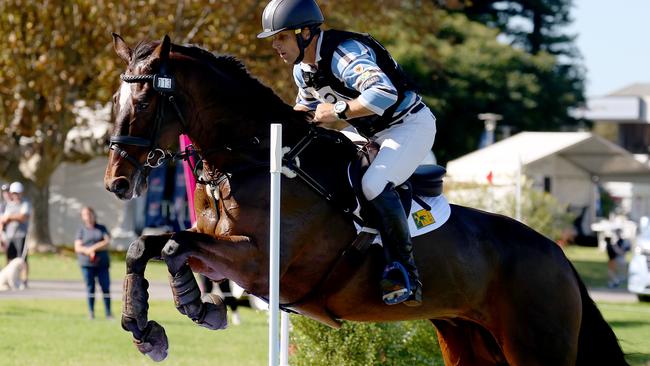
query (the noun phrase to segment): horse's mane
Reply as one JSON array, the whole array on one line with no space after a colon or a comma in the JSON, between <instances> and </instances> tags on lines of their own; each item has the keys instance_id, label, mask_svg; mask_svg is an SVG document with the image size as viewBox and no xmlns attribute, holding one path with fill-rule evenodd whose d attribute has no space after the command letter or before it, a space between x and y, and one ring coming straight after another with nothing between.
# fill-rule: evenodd
<instances>
[{"instance_id":1,"label":"horse's mane","mask_svg":"<svg viewBox=\"0 0 650 366\"><path fill-rule=\"evenodd\" d=\"M217 75L232 81L229 86L229 95L238 94L233 92L239 90L242 94L247 95L248 100L253 99L258 106L261 103L268 107L275 109L291 111L293 109L287 104L269 87L265 85L256 78L250 74L242 62L235 57L230 55L222 55L213 53L201 47L189 44L185 45L172 44L171 51L195 60L209 66ZM134 65L150 56L154 50L160 43L160 41L142 41L134 47L131 65ZM263 108L255 108L258 110L263 110Z\"/></svg>"}]
</instances>

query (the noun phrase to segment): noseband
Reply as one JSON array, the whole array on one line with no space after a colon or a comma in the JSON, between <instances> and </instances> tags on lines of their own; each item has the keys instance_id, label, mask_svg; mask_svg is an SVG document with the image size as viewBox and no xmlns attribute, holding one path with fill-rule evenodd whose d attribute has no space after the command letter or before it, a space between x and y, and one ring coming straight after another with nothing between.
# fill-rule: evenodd
<instances>
[{"instance_id":1,"label":"noseband","mask_svg":"<svg viewBox=\"0 0 650 366\"><path fill-rule=\"evenodd\" d=\"M155 121L150 139L126 135L115 135L110 137L109 142L109 149L115 151L118 155L131 163L135 168L146 176L149 170L160 166L166 161L172 159L183 159L185 155L189 154L189 150L179 154L172 154L162 149L158 145L159 133L165 118L165 112L167 104L172 105L179 119L181 126L181 133L186 133L187 129L186 123L174 97L175 85L174 77L161 74L152 74L130 75L121 74L120 79L127 83L139 83L152 82L154 90L158 92L162 98L162 102L158 104L156 112ZM144 165L124 150L120 145L126 145L147 148L149 151Z\"/></svg>"}]
</instances>

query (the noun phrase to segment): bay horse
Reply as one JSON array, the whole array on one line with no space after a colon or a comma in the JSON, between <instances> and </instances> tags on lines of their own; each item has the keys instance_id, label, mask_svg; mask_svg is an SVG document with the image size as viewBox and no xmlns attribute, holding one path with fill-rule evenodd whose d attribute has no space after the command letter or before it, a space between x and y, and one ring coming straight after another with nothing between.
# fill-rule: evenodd
<instances>
[{"instance_id":1,"label":"bay horse","mask_svg":"<svg viewBox=\"0 0 650 366\"><path fill-rule=\"evenodd\" d=\"M204 164L195 193L196 225L191 229L170 234L140 237L128 247L121 326L132 333L138 349L158 362L167 356L168 341L162 326L147 318L147 282L143 274L150 259L163 259L168 267L176 308L199 325L212 329L226 328L226 308L221 299L212 295L201 298L192 271L216 281L230 278L253 295L268 297L269 219L270 183L268 171L270 123L282 123L284 145L291 147L302 142L312 130L324 135L299 154L302 165L311 167L316 181L346 185L346 167L357 148L339 132L311 126L308 114L296 111L251 75L234 57L215 55L199 47L174 45L166 35L162 41L141 42L132 50L120 36L113 33L113 46L118 56L127 64L119 90L114 94L114 129L104 182L107 189L125 201L146 191L148 171L170 157L165 149L174 147L180 133L188 134ZM422 306L386 305L381 301L379 283L385 260L380 247L373 245L344 276L337 276L341 255L358 236L352 220L335 204L325 198L302 180L282 177L280 303L298 313L337 328L342 320L376 322L428 319L434 324L446 365L626 365L616 337L589 296L585 286L561 249L552 241L514 219L452 204L449 220L439 229L413 239L415 256L424 286ZM177 157L192 153L188 150L173 155Z\"/></svg>"}]
</instances>

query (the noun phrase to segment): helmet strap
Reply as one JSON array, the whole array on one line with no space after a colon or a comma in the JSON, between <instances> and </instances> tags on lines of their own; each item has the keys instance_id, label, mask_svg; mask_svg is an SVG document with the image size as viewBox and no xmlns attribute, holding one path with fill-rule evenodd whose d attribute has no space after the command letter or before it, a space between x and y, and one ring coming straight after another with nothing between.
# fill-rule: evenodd
<instances>
[{"instance_id":1,"label":"helmet strap","mask_svg":"<svg viewBox=\"0 0 650 366\"><path fill-rule=\"evenodd\" d=\"M293 63L298 64L303 61L304 57L304 53L305 49L309 46L316 34L320 34L320 29L318 25L309 27L310 31L310 35L308 39L304 40L302 36L302 29L295 29L296 35L295 33L297 43L299 50L299 54L296 59Z\"/></svg>"}]
</instances>

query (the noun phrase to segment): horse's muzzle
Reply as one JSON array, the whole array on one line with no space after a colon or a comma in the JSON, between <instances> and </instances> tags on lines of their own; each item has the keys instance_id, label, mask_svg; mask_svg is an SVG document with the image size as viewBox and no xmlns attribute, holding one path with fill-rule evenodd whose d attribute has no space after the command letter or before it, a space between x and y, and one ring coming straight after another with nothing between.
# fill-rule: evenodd
<instances>
[{"instance_id":1,"label":"horse's muzzle","mask_svg":"<svg viewBox=\"0 0 650 366\"><path fill-rule=\"evenodd\" d=\"M126 178L122 177L118 177L108 184L106 185L106 189L112 193L113 193L119 198L124 200L129 199L132 197L129 197L131 190L131 184Z\"/></svg>"}]
</instances>

